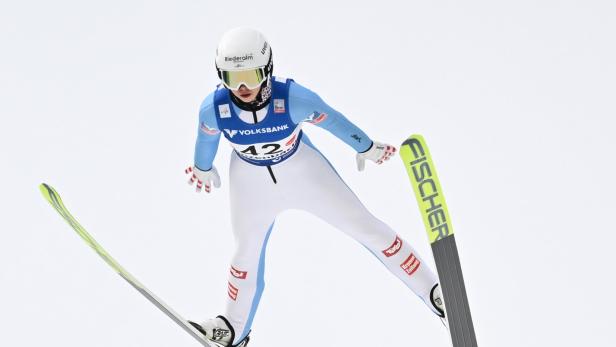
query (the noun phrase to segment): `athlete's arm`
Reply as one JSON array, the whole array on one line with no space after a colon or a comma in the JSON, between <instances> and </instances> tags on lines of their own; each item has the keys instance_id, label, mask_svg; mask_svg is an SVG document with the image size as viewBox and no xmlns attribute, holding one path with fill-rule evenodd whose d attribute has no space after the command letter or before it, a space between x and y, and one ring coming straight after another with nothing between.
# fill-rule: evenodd
<instances>
[{"instance_id":1,"label":"athlete's arm","mask_svg":"<svg viewBox=\"0 0 616 347\"><path fill-rule=\"evenodd\" d=\"M358 152L365 152L371 147L372 141L362 130L348 120L345 116L328 105L314 92L292 81L289 91L289 107L292 120L297 124L303 121L311 123L327 130L353 148Z\"/></svg>"},{"instance_id":2,"label":"athlete's arm","mask_svg":"<svg viewBox=\"0 0 616 347\"><path fill-rule=\"evenodd\" d=\"M206 171L212 168L214 159L216 155L221 134L216 121L213 99L214 93L209 94L200 106L198 132L195 148L194 162L195 166L201 170Z\"/></svg>"}]
</instances>

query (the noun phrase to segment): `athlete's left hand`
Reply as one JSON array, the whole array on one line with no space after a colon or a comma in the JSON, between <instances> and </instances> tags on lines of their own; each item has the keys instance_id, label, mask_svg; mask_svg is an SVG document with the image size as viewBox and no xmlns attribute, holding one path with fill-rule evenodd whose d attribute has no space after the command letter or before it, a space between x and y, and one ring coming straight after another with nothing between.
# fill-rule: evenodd
<instances>
[{"instance_id":1,"label":"athlete's left hand","mask_svg":"<svg viewBox=\"0 0 616 347\"><path fill-rule=\"evenodd\" d=\"M381 164L386 161L396 152L396 148L394 146L374 141L373 143L367 151L356 154L357 167L359 171L363 171L365 167L365 160L367 159L372 161L377 164Z\"/></svg>"}]
</instances>

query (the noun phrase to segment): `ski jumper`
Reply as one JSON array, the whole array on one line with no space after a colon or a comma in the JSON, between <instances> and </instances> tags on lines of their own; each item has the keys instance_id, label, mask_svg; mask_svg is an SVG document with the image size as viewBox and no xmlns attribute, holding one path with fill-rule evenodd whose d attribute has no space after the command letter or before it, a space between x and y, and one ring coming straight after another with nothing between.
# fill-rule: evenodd
<instances>
[{"instance_id":1,"label":"ski jumper","mask_svg":"<svg viewBox=\"0 0 616 347\"><path fill-rule=\"evenodd\" d=\"M358 152L366 151L373 143L367 135L338 112L323 102L318 95L290 79L274 77L272 81L272 95L268 105L257 111L244 111L233 103L228 90L221 87L206 97L200 108L198 137L195 152L195 166L203 170L209 170L216 154L221 134L225 136L234 149L230 162L229 179L232 227L236 243L235 253L231 262L228 284L226 317L235 330L235 344L249 333L264 287L264 274L266 246L277 215L287 209L304 210L322 219L357 240L384 264L387 269L428 304L431 289L439 280L413 248L392 229L369 212L345 183L328 161L309 140L302 130L304 123L310 123L328 130Z\"/></svg>"}]
</instances>

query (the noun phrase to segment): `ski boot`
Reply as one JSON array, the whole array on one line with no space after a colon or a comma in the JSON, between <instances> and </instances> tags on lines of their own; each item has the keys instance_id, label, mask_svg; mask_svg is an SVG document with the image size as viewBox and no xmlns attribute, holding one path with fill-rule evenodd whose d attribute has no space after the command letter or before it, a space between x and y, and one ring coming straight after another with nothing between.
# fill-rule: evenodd
<instances>
[{"instance_id":1,"label":"ski boot","mask_svg":"<svg viewBox=\"0 0 616 347\"><path fill-rule=\"evenodd\" d=\"M430 295L430 304L432 310L441 320L444 326L448 329L448 323L445 314L445 307L441 290L439 285L437 282L431 290Z\"/></svg>"},{"instance_id":2,"label":"ski boot","mask_svg":"<svg viewBox=\"0 0 616 347\"><path fill-rule=\"evenodd\" d=\"M248 335L235 345L232 344L235 338L235 333L233 328L226 318L223 316L219 316L208 320L201 324L190 321L188 321L191 325L205 336L209 340L219 346L226 347L246 347L250 339Z\"/></svg>"}]
</instances>

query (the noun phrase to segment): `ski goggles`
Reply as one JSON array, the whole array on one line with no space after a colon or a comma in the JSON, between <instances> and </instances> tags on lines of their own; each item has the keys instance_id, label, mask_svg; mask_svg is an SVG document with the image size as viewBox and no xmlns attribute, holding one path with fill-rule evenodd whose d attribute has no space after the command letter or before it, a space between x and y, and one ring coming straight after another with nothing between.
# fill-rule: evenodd
<instances>
[{"instance_id":1,"label":"ski goggles","mask_svg":"<svg viewBox=\"0 0 616 347\"><path fill-rule=\"evenodd\" d=\"M241 85L245 85L249 89L254 89L260 86L263 81L267 78L264 67L254 69L237 71L229 71L221 70L221 81L228 89L238 91Z\"/></svg>"}]
</instances>

